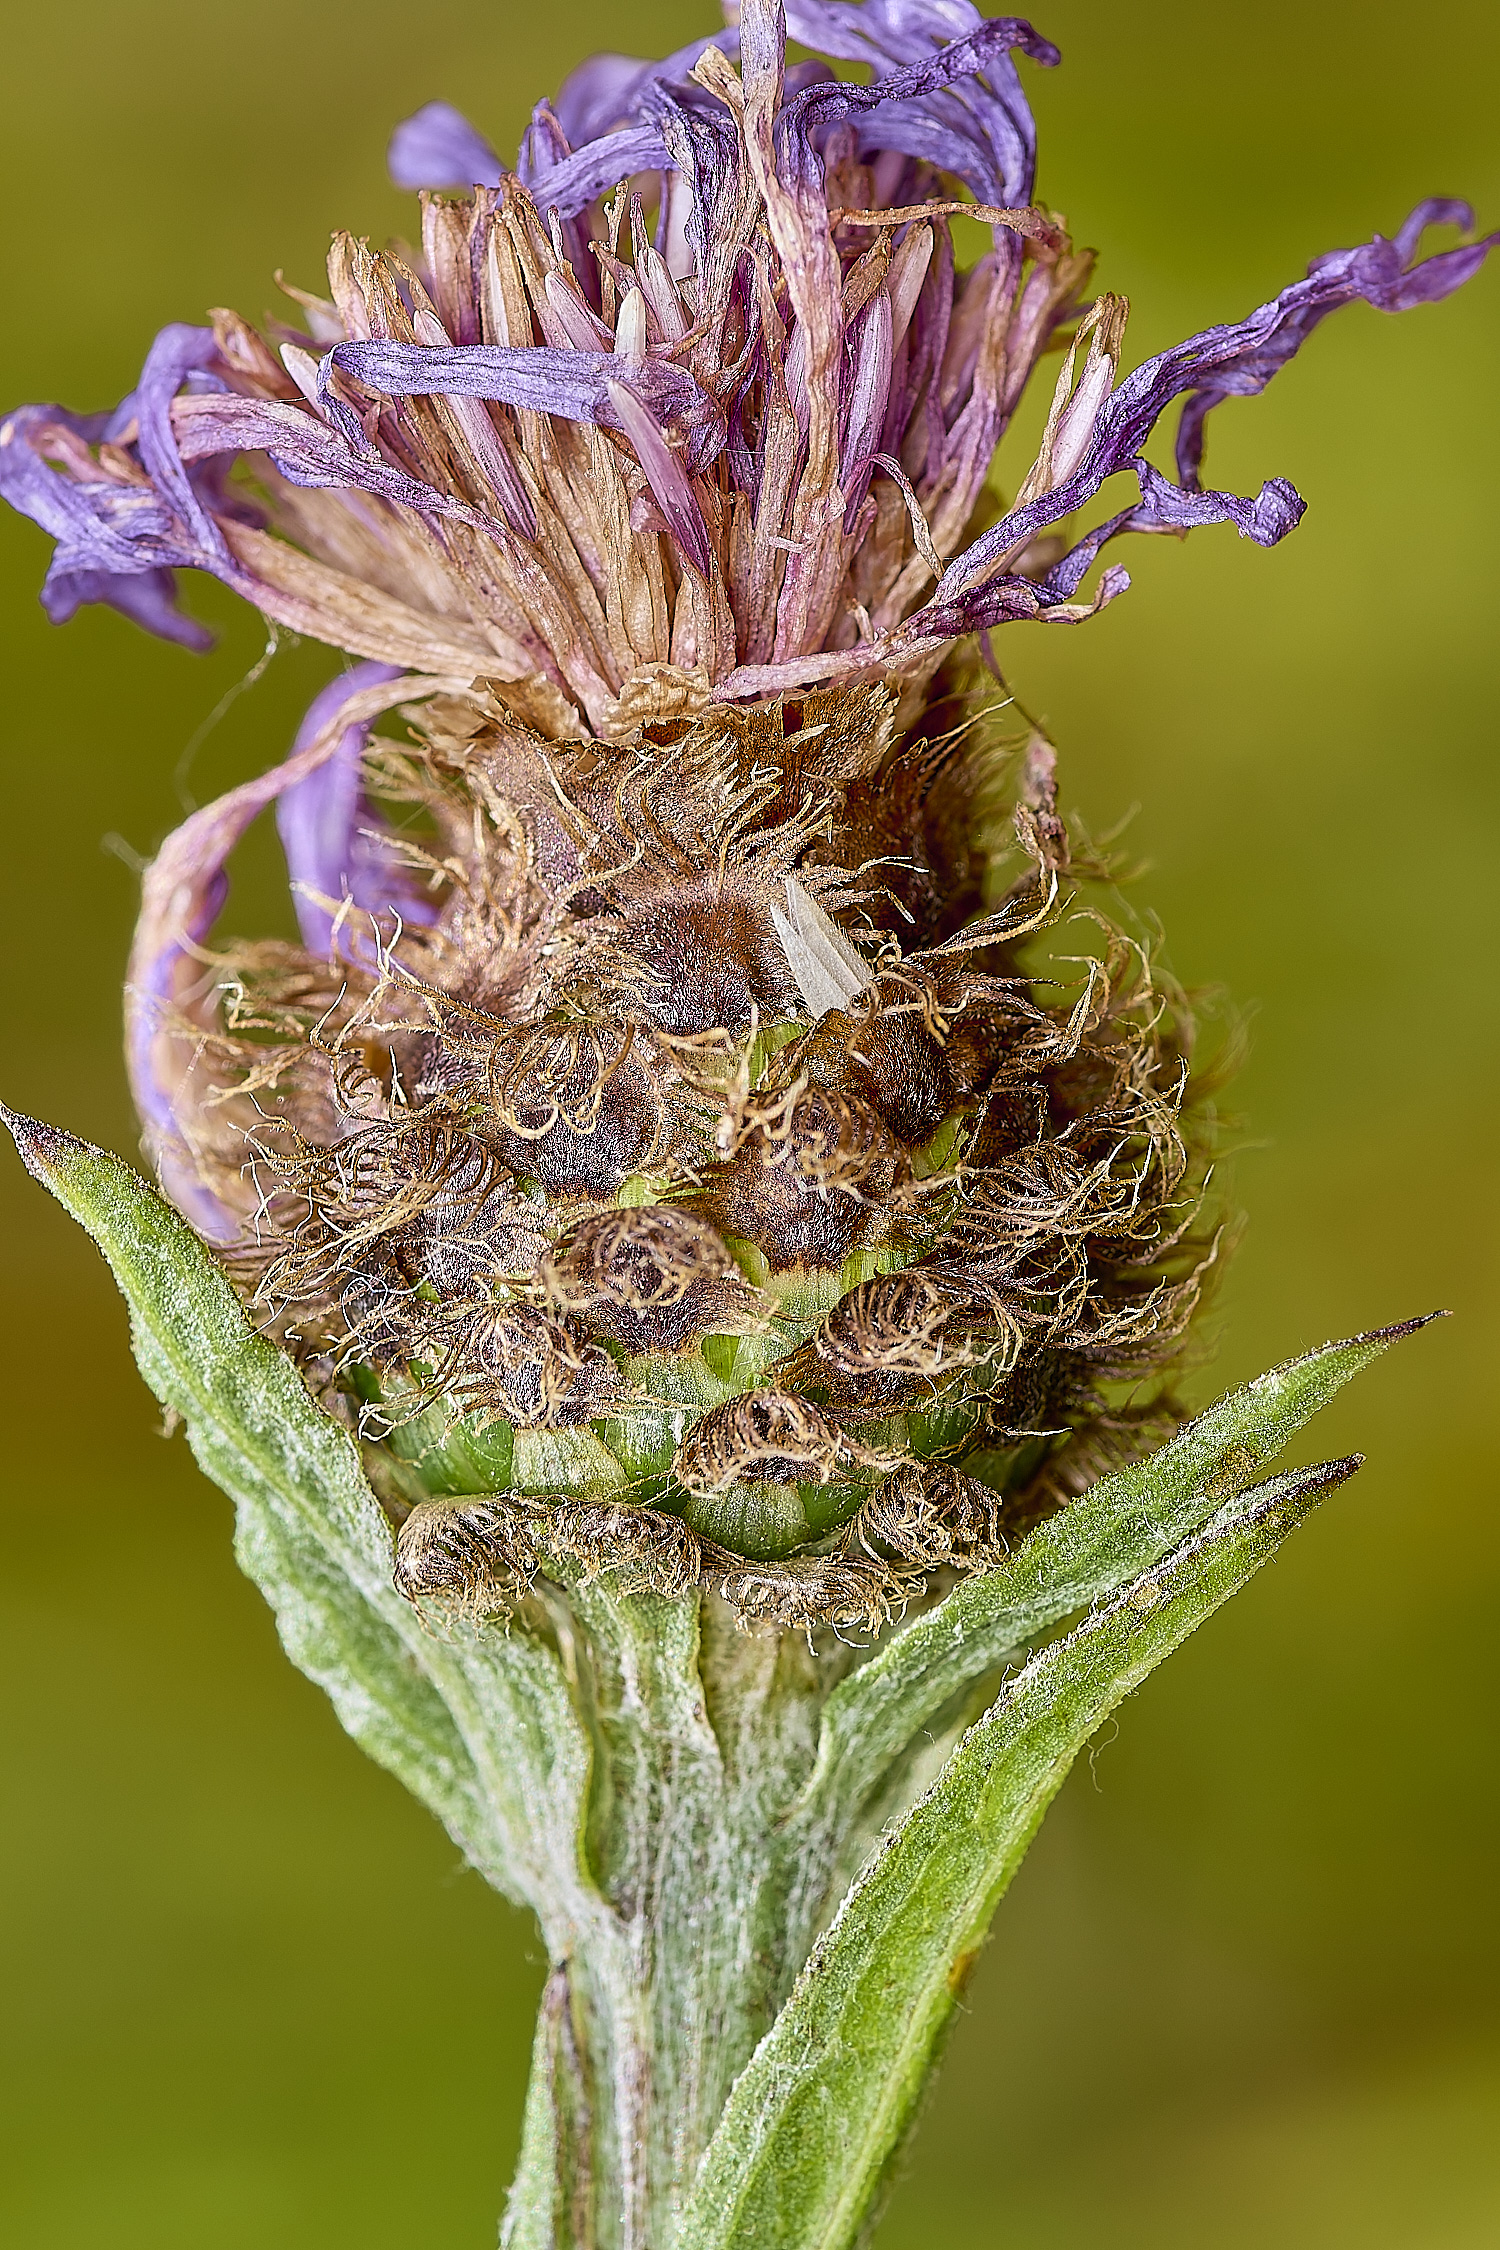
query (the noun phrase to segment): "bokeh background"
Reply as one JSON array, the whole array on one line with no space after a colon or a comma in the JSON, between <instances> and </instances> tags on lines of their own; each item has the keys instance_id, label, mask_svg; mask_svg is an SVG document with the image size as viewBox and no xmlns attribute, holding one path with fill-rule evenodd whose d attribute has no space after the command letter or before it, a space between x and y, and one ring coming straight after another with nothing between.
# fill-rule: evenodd
<instances>
[{"instance_id":1,"label":"bokeh background","mask_svg":"<svg viewBox=\"0 0 1500 2250\"><path fill-rule=\"evenodd\" d=\"M1500 2238L1500 2051L1496 1893L1495 733L1500 269L1450 303L1399 319L1342 311L1266 397L1219 411L1212 478L1239 491L1284 472L1311 502L1303 528L1269 555L1222 531L1136 545L1133 593L1080 631L1011 628L1004 661L1063 748L1068 798L1099 831L1122 819L1177 970L1256 1011L1234 1188L1253 1221L1222 1298L1206 1393L1327 1336L1445 1304L1456 1311L1347 1391L1302 1450L1370 1455L1284 1557L1147 1687L1069 1783L1006 1904L881 2240L886 2249L1487 2250ZM95 1253L6 1156L0 1165L5 1256L0 1784L0 2231L20 2250L462 2250L490 2242L518 2131L539 1950L528 1923L486 1892L424 1813L344 1739L231 1561L229 1506L170 1442L128 1360L123 1310ZM699 0L524 7L382 0L81 0L12 17L3 142L8 273L0 400L115 401L162 321L271 303L275 266L313 287L335 222L382 237L414 223L382 172L386 128L426 98L453 98L510 149L533 98L596 46L659 52L709 25ZM1132 358L1260 302L1318 252L1390 227L1425 192L1465 193L1500 218L1500 14L1462 0L1427 27L1395 0L1273 0L1253 9L1050 0L1063 70L1028 73L1042 129L1041 193L1105 253L1100 278L1133 298ZM206 661L149 641L101 610L54 632L35 604L45 541L0 520L5 697L1 1093L122 1151L135 1146L117 1050L117 991L136 894L130 855L150 852L181 811L279 757L331 654L294 646L222 708L263 649L260 622L209 585L189 597L222 634ZM287 927L271 840L243 853L231 915L241 928Z\"/></svg>"}]
</instances>

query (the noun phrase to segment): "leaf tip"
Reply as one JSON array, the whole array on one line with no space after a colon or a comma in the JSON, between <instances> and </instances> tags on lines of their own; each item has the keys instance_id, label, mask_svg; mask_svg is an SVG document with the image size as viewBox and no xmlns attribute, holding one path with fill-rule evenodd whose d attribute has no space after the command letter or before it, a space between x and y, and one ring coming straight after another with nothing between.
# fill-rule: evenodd
<instances>
[{"instance_id":1,"label":"leaf tip","mask_svg":"<svg viewBox=\"0 0 1500 2250\"><path fill-rule=\"evenodd\" d=\"M1346 1482L1364 1466L1366 1455L1357 1453L1316 1464L1302 1471L1293 1473L1297 1481L1298 1495L1302 1496L1333 1489Z\"/></svg>"},{"instance_id":2,"label":"leaf tip","mask_svg":"<svg viewBox=\"0 0 1500 2250\"><path fill-rule=\"evenodd\" d=\"M1364 1466L1365 1455L1355 1453L1282 1473L1237 1494L1197 1536L1192 1546L1203 1548L1225 1538L1238 1539L1258 1533L1270 1533L1277 1542L1310 1515L1326 1493L1344 1484Z\"/></svg>"},{"instance_id":3,"label":"leaf tip","mask_svg":"<svg viewBox=\"0 0 1500 2250\"><path fill-rule=\"evenodd\" d=\"M1450 1308L1439 1308L1426 1314L1361 1333L1354 1338L1353 1342L1385 1345L1410 1335L1438 1320L1453 1316Z\"/></svg>"},{"instance_id":4,"label":"leaf tip","mask_svg":"<svg viewBox=\"0 0 1500 2250\"><path fill-rule=\"evenodd\" d=\"M71 1145L77 1145L72 1135L15 1111L0 1100L0 1120L10 1132L22 1161L29 1173L43 1185L51 1188L61 1154Z\"/></svg>"}]
</instances>

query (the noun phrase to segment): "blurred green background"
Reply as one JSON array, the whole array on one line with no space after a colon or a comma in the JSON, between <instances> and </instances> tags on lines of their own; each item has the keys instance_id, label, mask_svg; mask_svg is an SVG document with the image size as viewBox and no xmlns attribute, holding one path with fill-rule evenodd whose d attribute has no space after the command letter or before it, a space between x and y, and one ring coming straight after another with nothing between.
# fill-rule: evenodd
<instances>
[{"instance_id":1,"label":"blurred green background","mask_svg":"<svg viewBox=\"0 0 1500 2250\"><path fill-rule=\"evenodd\" d=\"M1063 747L1068 798L1099 831L1140 805L1127 836L1178 971L1257 1010L1234 1189L1254 1222L1223 1296L1202 1393L1327 1336L1445 1304L1458 1313L1361 1380L1303 1448L1370 1456L1283 1559L1148 1686L1069 1784L1006 1905L881 2241L886 2249L1476 2250L1500 2241L1496 1738L1494 712L1500 271L1452 302L1396 320L1343 311L1265 398L1221 409L1211 438L1212 481L1243 491L1284 472L1311 503L1301 531L1270 555L1219 531L1133 549L1134 592L1080 631L1011 628L1003 661ZM7 1157L0 1165L6 1268L0 1894L0 2232L25 2250L401 2250L489 2243L516 2142L539 1957L531 1927L483 1889L428 1818L344 1739L231 1561L228 1505L169 1442L127 1358L124 1313L94 1252ZM383 235L413 223L382 171L387 127L426 98L453 98L508 149L533 98L596 46L660 51L710 24L691 2L553 7L81 0L13 17L4 146L10 274L0 399L113 403L161 322L271 302L273 268L314 287L332 224ZM1500 218L1500 15L1460 0L1432 40L1394 0L1213 9L1058 0L1040 18L1066 65L1027 75L1042 125L1042 188L1134 301L1131 359L1259 302L1317 253L1392 227L1425 192L1463 193ZM260 623L211 586L189 594L223 636L207 661L149 641L101 610L54 632L34 602L46 543L9 517L0 522L7 699L3 1096L121 1150L135 1146L117 1050L117 992L136 892L123 852L150 852L181 811L272 761L334 660L314 645L285 650L182 759L264 644ZM271 841L244 853L232 918L248 930L287 926Z\"/></svg>"}]
</instances>

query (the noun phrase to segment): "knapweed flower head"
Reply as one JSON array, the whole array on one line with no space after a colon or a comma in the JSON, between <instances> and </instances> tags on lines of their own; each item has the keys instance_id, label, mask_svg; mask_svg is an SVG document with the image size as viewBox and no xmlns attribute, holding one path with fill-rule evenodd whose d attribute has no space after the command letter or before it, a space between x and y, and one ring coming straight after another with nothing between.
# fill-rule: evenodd
<instances>
[{"instance_id":1,"label":"knapweed flower head","mask_svg":"<svg viewBox=\"0 0 1500 2250\"><path fill-rule=\"evenodd\" d=\"M1202 1285L1201 1138L1186 1122L1187 1019L1137 944L1077 914L1050 750L1038 739L1007 763L960 692L962 644L1003 624L1082 622L1129 583L1097 558L1119 536L1226 522L1267 547L1296 525L1303 503L1281 478L1245 499L1201 483L1208 410L1261 389L1329 310L1358 299L1392 312L1445 296L1478 268L1496 236L1419 258L1429 225L1472 226L1466 205L1428 201L1392 237L1324 257L1266 306L1121 373L1126 305L1087 293L1093 260L1034 199L1035 136L1016 63L1059 60L1031 26L950 0L743 1L731 27L658 65L600 56L537 109L512 170L455 111L433 103L395 134L393 172L422 193L420 251L334 239L327 288L266 336L229 312L158 337L134 394L109 416L24 408L0 429L0 488L57 539L43 599L56 619L98 599L191 644L172 573L208 569L276 621L361 660L317 699L286 762L188 820L150 869L129 994L131 1076L158 1174L334 1408L356 1421L400 1532L399 1583L483 1604L512 1596L534 1568L528 1523L664 1592L707 1583L768 1622L879 1620L935 1567L982 1567L1026 1515L1066 1494L1170 1408L1140 1383L1170 1361ZM275 804L303 941L208 950L237 837ZM1004 503L990 482L993 458L1038 359L1061 355L1042 442ZM1135 481L1127 506L1082 534L1067 528L1116 473ZM1140 450L1178 399L1175 478ZM951 220L988 227L985 255L958 270Z\"/></svg>"}]
</instances>

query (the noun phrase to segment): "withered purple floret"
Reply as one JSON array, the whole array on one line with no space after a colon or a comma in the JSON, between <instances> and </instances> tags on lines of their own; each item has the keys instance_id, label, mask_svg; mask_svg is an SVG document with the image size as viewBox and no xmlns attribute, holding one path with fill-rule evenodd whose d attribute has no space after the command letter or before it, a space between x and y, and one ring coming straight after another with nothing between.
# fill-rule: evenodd
<instances>
[{"instance_id":1,"label":"withered purple floret","mask_svg":"<svg viewBox=\"0 0 1500 2250\"><path fill-rule=\"evenodd\" d=\"M1055 599L1071 596L1104 544L1124 531L1177 533L1227 519L1256 544L1272 546L1299 522L1306 506L1286 479L1271 479L1253 501L1199 488L1207 414L1227 397L1255 395L1287 364L1316 325L1338 306L1360 300L1389 313L1440 300L1471 278L1500 239L1500 232L1411 265L1423 232L1437 224L1472 228L1475 214L1467 203L1437 197L1418 205L1395 236L1315 259L1307 274L1239 323L1218 325L1144 363L1113 390L1100 411L1085 457L1071 478L1006 516L948 567L931 604L958 631L995 623L1003 616L1003 580L986 593L968 591L975 581L1052 524L1076 512L1116 471L1131 470L1141 485L1141 504L1120 513L1072 547L1044 581ZM1186 398L1176 443L1177 485L1147 463L1139 451L1168 404L1185 393Z\"/></svg>"},{"instance_id":2,"label":"withered purple floret","mask_svg":"<svg viewBox=\"0 0 1500 2250\"><path fill-rule=\"evenodd\" d=\"M335 377L342 370L363 397L470 399L591 423L629 441L678 550L704 579L725 559L687 482L727 460L729 486L760 503L775 414L750 431L739 405L755 369L774 392L769 331L726 390L713 397L670 337L657 333L642 355L588 348L599 285L579 217L621 177L659 169L664 184L655 249L669 253L676 195L687 199L678 223L702 275L727 240L731 266L747 257L750 238L733 226L752 181L721 91L700 82L711 42L701 39L661 64L598 57L535 113L516 174L570 240L574 279L555 296L563 329L536 344L356 335L324 352L311 402L244 398L207 330L172 325L154 343L137 390L104 426L110 444L132 435L143 480L126 485L82 468L94 427L53 410L25 409L5 426L0 490L59 539L43 598L56 617L101 598L180 640L200 637L174 610L164 573L186 565L208 569L289 622L307 625L306 606L274 598L214 507L205 463L261 451L288 482L312 489L364 491L421 515L534 540L536 517L503 433L486 427L478 448L496 495L492 505L412 471L409 455L371 436ZM1261 389L1330 309L1359 297L1390 311L1444 297L1478 269L1495 236L1411 264L1427 225L1473 223L1467 205L1441 198L1419 206L1396 236L1330 255L1242 323L1216 326L1148 362L1101 396L1081 458L965 548L942 526L943 575L925 603L882 617L854 648L831 645L827 541L792 552L783 567L783 626L771 648L722 643L710 677L717 693L754 695L891 665L919 666L952 638L1016 618L1078 615L1074 595L1104 546L1124 531L1177 532L1227 520L1258 544L1271 545L1299 520L1303 503L1284 479L1272 479L1254 500L1200 489L1204 420L1216 402ZM891 289L877 287L847 321L837 366L839 452L820 467L816 405L807 389L831 364L812 278L829 153L842 130L893 194L915 161L1007 210L1030 198L1036 141L1012 55L1052 64L1057 51L1022 19L983 20L964 0L867 0L860 6L791 6L785 29L826 53L870 64L874 82L852 87L815 65L783 73L780 11L757 3L718 48L740 51L757 115L774 87L771 144L788 215L769 214L791 288L785 371L812 473L840 480L844 537L857 540L876 459L901 453L909 413L954 353L952 284L937 257L902 338L888 333ZM391 159L399 180L504 187L492 150L456 112L436 102L398 130ZM1001 401L978 395L942 429L930 422L917 491L973 481L1007 418ZM1037 571L1021 567L1026 549L1122 471L1136 475L1142 497ZM1183 396L1175 485L1145 463L1139 450L1161 412ZM998 266L1018 277L1026 235L994 214ZM755 319L755 293L740 267L727 300ZM1090 610L1129 583L1117 567L1104 574ZM218 393L210 412L182 410Z\"/></svg>"}]
</instances>

